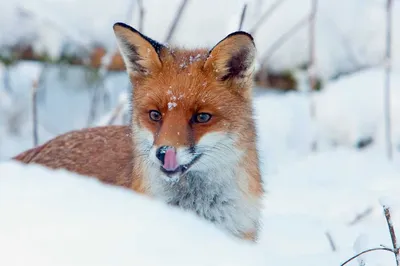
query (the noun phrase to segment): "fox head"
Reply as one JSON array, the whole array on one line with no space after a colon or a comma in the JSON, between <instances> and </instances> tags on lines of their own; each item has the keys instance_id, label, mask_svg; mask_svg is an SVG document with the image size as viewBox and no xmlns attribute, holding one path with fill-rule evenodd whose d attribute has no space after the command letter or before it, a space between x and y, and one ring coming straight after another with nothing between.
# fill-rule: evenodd
<instances>
[{"instance_id":1,"label":"fox head","mask_svg":"<svg viewBox=\"0 0 400 266\"><path fill-rule=\"evenodd\" d=\"M163 177L171 180L189 171L204 172L229 170L225 167L239 160L246 149L250 149L255 141L251 99L251 92L253 68L256 51L252 36L247 33L240 31L230 34L210 49L199 49L189 50L174 48L158 43L129 26L122 23L117 23L113 26L118 45L133 87L132 100L132 123L135 157L141 158L148 167L157 168Z\"/></svg>"}]
</instances>

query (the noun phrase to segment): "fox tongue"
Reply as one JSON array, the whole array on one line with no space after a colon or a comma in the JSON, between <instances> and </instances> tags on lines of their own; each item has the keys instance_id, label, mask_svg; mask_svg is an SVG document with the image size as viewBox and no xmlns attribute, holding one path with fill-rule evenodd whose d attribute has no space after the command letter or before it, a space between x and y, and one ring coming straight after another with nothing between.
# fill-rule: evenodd
<instances>
[{"instance_id":1,"label":"fox tongue","mask_svg":"<svg viewBox=\"0 0 400 266\"><path fill-rule=\"evenodd\" d=\"M164 162L163 168L168 171L175 171L178 167L178 165L175 151L173 148L169 148L165 153Z\"/></svg>"}]
</instances>

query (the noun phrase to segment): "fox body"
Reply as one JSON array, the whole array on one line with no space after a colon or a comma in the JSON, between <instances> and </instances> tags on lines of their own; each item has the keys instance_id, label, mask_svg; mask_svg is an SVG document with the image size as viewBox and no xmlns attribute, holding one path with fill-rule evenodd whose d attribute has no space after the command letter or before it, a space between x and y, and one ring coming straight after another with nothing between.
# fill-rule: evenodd
<instances>
[{"instance_id":1,"label":"fox body","mask_svg":"<svg viewBox=\"0 0 400 266\"><path fill-rule=\"evenodd\" d=\"M132 118L130 126L114 126L89 128L67 133L13 158L26 163L37 163L52 168L62 168L82 174L96 177L105 182L126 187L195 213L201 217L214 223L221 228L238 237L255 240L259 229L259 220L263 193L256 147L256 136L252 109L251 92L255 46L251 36L243 31L230 34L210 50L202 49L187 50L165 46L147 37L125 24L117 23L114 28L120 51L133 87L132 94Z\"/></svg>"}]
</instances>

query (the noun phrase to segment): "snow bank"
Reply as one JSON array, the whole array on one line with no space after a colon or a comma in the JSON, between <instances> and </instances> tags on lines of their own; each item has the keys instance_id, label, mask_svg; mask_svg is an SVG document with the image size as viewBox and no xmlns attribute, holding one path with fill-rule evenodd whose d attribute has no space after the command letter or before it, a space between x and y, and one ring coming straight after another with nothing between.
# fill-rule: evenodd
<instances>
[{"instance_id":1,"label":"snow bank","mask_svg":"<svg viewBox=\"0 0 400 266\"><path fill-rule=\"evenodd\" d=\"M0 261L1 265L159 265L265 265L262 253L253 245L232 238L210 224L199 220L192 214L173 208L167 207L162 203L138 195L124 189L105 185L92 178L83 177L64 171L48 170L38 166L25 166L10 162L0 163L0 248L1 252Z\"/></svg>"},{"instance_id":2,"label":"snow bank","mask_svg":"<svg viewBox=\"0 0 400 266\"><path fill-rule=\"evenodd\" d=\"M254 106L256 113L257 126L259 134L259 144L260 154L265 160L269 171L273 171L281 164L285 164L310 154L312 139L317 141L317 151L326 151L341 147L356 148L363 141L372 139L373 143L365 148L370 149L385 158L384 117L384 70L380 68L373 68L327 83L323 91L315 93L310 97L306 94L296 92L284 93L286 94L262 92L258 93L254 100ZM399 69L395 68L392 73L391 80L391 92L392 136L394 156L397 162L400 158L400 74ZM315 120L310 118L310 103L311 99L315 106Z\"/></svg>"},{"instance_id":3,"label":"snow bank","mask_svg":"<svg viewBox=\"0 0 400 266\"><path fill-rule=\"evenodd\" d=\"M124 189L102 184L94 179L60 171L49 170L34 165L26 166L10 162L0 163L0 235L0 265L136 265L292 265L305 266L314 265L337 266L357 252L354 248L365 249L382 245L390 246L391 242L380 202L384 199L390 202L396 234L400 227L399 167L389 163L376 154L343 149L303 157L287 165L283 165L273 174L263 176L267 193L265 199L260 242L254 245L232 238L210 224L202 221L190 213L184 212ZM394 255L376 252L363 257L370 266L394 265ZM326 233L331 235L337 250L332 252ZM363 219L353 222L360 213L366 213Z\"/></svg>"},{"instance_id":4,"label":"snow bank","mask_svg":"<svg viewBox=\"0 0 400 266\"><path fill-rule=\"evenodd\" d=\"M281 258L278 265L339 265L357 252L352 246L358 241L362 250L375 247L380 245L391 246L390 238L380 201L384 198L389 199L391 204L393 221L396 233L400 234L400 197L398 191L400 184L400 166L389 163L381 156L374 153L362 152L346 149L338 149L337 151L323 152L301 158L289 164L283 165L272 175L265 175L266 187L267 192L263 222L264 228L261 238L260 245L271 254ZM365 256L366 265L395 265L393 254L376 252ZM332 251L326 233L330 233L337 251ZM356 217L365 212L364 217L354 223Z\"/></svg>"},{"instance_id":5,"label":"snow bank","mask_svg":"<svg viewBox=\"0 0 400 266\"><path fill-rule=\"evenodd\" d=\"M361 140L369 137L373 139L375 143L375 147L384 147L384 80L385 76L383 68L374 68L368 70L362 71L353 75L328 83L322 92L315 95L316 109L316 122L318 129L318 135L326 140L337 143L341 145L354 146ZM391 112L393 147L398 153L400 150L400 73L398 68L394 68L391 77Z\"/></svg>"}]
</instances>

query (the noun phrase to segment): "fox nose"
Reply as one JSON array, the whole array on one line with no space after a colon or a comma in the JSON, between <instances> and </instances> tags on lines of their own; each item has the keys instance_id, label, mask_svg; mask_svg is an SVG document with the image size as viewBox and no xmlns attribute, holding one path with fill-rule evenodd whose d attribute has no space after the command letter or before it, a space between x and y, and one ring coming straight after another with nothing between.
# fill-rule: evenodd
<instances>
[{"instance_id":1,"label":"fox nose","mask_svg":"<svg viewBox=\"0 0 400 266\"><path fill-rule=\"evenodd\" d=\"M156 157L160 160L162 164L164 164L166 151L169 149L173 149L173 147L169 146L162 146L158 148L156 152Z\"/></svg>"},{"instance_id":2,"label":"fox nose","mask_svg":"<svg viewBox=\"0 0 400 266\"><path fill-rule=\"evenodd\" d=\"M158 148L156 152L156 157L160 160L162 164L164 169L167 171L175 171L178 167L177 159L176 155L176 151L174 147L168 146L162 146Z\"/></svg>"}]
</instances>

